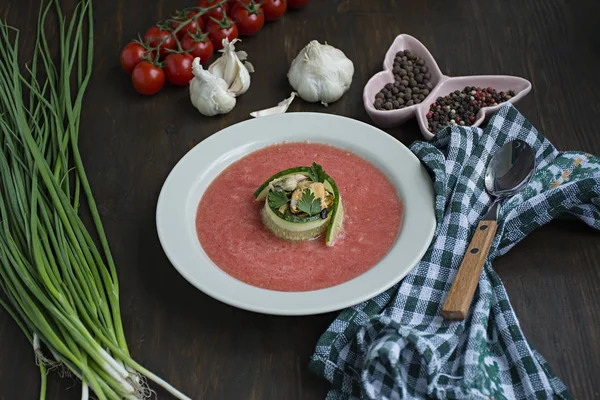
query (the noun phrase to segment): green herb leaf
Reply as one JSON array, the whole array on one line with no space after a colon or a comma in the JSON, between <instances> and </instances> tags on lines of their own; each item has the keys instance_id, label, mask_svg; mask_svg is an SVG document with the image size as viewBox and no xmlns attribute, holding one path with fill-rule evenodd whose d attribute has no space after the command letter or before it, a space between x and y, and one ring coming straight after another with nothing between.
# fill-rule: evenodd
<instances>
[{"instance_id":1,"label":"green herb leaf","mask_svg":"<svg viewBox=\"0 0 600 400\"><path fill-rule=\"evenodd\" d=\"M321 203L320 199L316 199L314 194L308 189L303 191L302 197L297 203L297 208L311 216L321 213Z\"/></svg>"},{"instance_id":2,"label":"green herb leaf","mask_svg":"<svg viewBox=\"0 0 600 400\"><path fill-rule=\"evenodd\" d=\"M270 191L268 195L268 200L269 206L273 209L278 209L289 201L290 201L287 196L285 192L281 191Z\"/></svg>"},{"instance_id":3,"label":"green herb leaf","mask_svg":"<svg viewBox=\"0 0 600 400\"><path fill-rule=\"evenodd\" d=\"M324 182L327 176L321 165L317 164L314 161L308 173L308 176L311 181L316 182Z\"/></svg>"}]
</instances>

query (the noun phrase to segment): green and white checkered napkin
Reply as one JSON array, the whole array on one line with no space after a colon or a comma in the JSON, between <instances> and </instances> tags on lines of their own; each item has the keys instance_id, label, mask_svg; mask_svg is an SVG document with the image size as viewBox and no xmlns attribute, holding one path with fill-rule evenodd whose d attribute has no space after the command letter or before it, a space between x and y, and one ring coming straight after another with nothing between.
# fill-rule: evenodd
<instances>
[{"instance_id":1,"label":"green and white checkered napkin","mask_svg":"<svg viewBox=\"0 0 600 400\"><path fill-rule=\"evenodd\" d=\"M558 152L512 105L506 104L492 117L485 130L460 127L445 128L431 143L415 142L410 148L431 172L435 187L437 228L433 241L421 261L399 284L370 300L343 311L320 338L310 365L311 370L333 383L327 399L529 399L570 398L570 394L545 361L526 341L502 283L492 266L494 257L504 254L533 230L557 217L567 214L575 216L596 229L600 229L600 158L581 152ZM440 317L440 310L477 224L492 203L484 188L484 171L490 156L504 144L516 138L531 144L536 152L538 168L528 188L501 206L498 231L467 318L464 322L449 322Z\"/></svg>"}]
</instances>

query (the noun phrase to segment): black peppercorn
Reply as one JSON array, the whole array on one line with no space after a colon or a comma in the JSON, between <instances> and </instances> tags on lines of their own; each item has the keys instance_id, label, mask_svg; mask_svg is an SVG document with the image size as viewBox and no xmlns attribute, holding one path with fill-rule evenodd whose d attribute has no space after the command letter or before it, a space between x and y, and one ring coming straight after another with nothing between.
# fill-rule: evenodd
<instances>
[{"instance_id":1,"label":"black peppercorn","mask_svg":"<svg viewBox=\"0 0 600 400\"><path fill-rule=\"evenodd\" d=\"M376 94L373 105L377 110L383 110L400 109L423 101L433 88L425 61L418 56L413 54L409 51L400 51L395 54L392 72L394 76L394 82L388 83Z\"/></svg>"}]
</instances>

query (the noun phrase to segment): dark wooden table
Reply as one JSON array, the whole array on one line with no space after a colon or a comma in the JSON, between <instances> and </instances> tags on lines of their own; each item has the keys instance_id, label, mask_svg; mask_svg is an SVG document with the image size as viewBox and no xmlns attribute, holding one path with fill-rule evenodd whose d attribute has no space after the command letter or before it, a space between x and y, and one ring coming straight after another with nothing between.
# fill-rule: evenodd
<instances>
[{"instance_id":1,"label":"dark wooden table","mask_svg":"<svg viewBox=\"0 0 600 400\"><path fill-rule=\"evenodd\" d=\"M475 0L468 1L314 0L302 11L290 13L241 45L249 53L256 70L250 91L240 98L234 111L224 117L204 118L190 105L186 89L168 88L155 97L145 98L135 93L117 58L123 45L175 8L192 5L190 1L95 0L96 41L95 70L84 104L81 133L83 156L120 273L123 320L130 348L136 359L196 399L323 399L329 385L306 370L315 343L336 314L294 318L259 315L229 307L192 288L171 266L160 247L155 228L155 207L160 187L172 167L193 146L220 129L247 119L249 112L276 104L291 93L285 75L294 55L313 38L340 47L355 62L356 72L351 89L340 101L327 108L296 101L290 110L332 113L369 121L362 104L362 89L369 77L380 69L384 53L397 34L408 33L420 39L430 49L445 74L507 74L523 76L533 81L533 90L517 107L561 150L577 149L600 154L600 32L598 28L600 5L594 0L579 1ZM600 398L600 235L578 222L554 222L538 230L495 262L528 339L546 358L577 399ZM11 319L0 310L0 400L36 399L39 377L30 346ZM0 15L22 29L23 48L31 48L39 0L5 0L0 3ZM47 399L79 399L80 385L52 374ZM415 120L387 132L407 144L420 138Z\"/></svg>"}]
</instances>

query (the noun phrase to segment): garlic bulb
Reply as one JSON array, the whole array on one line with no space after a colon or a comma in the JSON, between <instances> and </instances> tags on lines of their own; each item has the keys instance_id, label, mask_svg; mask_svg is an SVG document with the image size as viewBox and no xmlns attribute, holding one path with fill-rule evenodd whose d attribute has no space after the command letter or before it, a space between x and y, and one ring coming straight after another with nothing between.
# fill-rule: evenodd
<instances>
[{"instance_id":1,"label":"garlic bulb","mask_svg":"<svg viewBox=\"0 0 600 400\"><path fill-rule=\"evenodd\" d=\"M291 85L301 98L309 102L315 102L319 101L324 105L337 101L350 87L354 71L354 65L341 50L327 44L323 45L313 39L298 55L293 61L287 76Z\"/></svg>"},{"instance_id":2,"label":"garlic bulb","mask_svg":"<svg viewBox=\"0 0 600 400\"><path fill-rule=\"evenodd\" d=\"M290 97L285 99L277 104L279 105L270 108L257 111L250 113L250 116L255 117L260 117L264 116L280 114L285 113L291 104L294 99L298 93L292 92Z\"/></svg>"},{"instance_id":3,"label":"garlic bulb","mask_svg":"<svg viewBox=\"0 0 600 400\"><path fill-rule=\"evenodd\" d=\"M236 98L228 89L228 85L226 81L204 69L200 63L200 58L194 58L192 66L194 77L190 83L190 98L193 105L205 116L213 116L219 114L225 114L231 111L236 106Z\"/></svg>"},{"instance_id":4,"label":"garlic bulb","mask_svg":"<svg viewBox=\"0 0 600 400\"><path fill-rule=\"evenodd\" d=\"M235 52L235 45L240 39L235 39L230 43L228 38L224 38L222 42L223 43L222 56L220 57L208 67L208 71L217 76L225 80L228 86L228 90L236 96L243 94L249 89L251 80L250 76L250 72L254 72L253 66L248 62L243 63L247 58L247 53L242 51Z\"/></svg>"}]
</instances>

